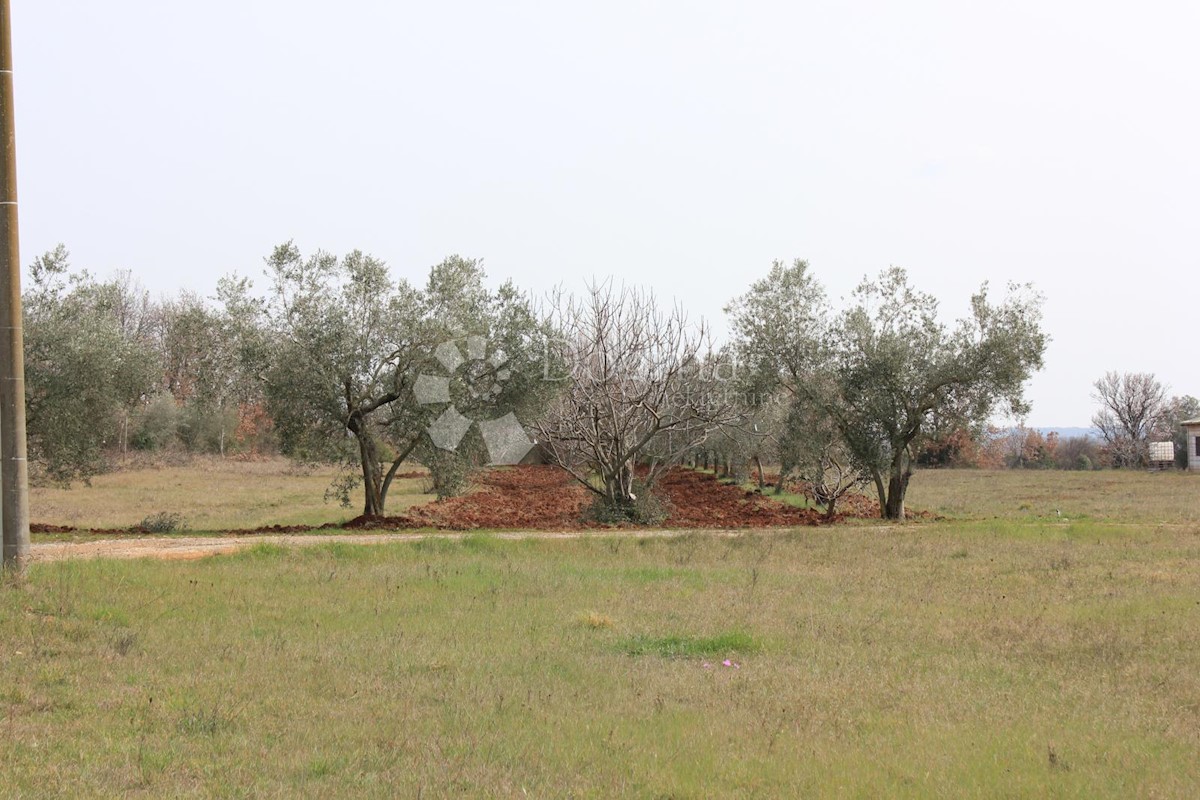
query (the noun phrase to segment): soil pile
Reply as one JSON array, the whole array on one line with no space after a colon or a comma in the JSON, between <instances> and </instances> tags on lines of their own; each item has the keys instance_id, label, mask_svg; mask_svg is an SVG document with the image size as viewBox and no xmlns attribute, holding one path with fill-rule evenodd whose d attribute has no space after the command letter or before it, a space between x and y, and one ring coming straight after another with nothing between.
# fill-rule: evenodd
<instances>
[{"instance_id":1,"label":"soil pile","mask_svg":"<svg viewBox=\"0 0 1200 800\"><path fill-rule=\"evenodd\" d=\"M559 468L543 465L524 465L480 471L475 478L476 490L466 495L413 507L403 514L392 516L360 516L340 526L331 523L317 527L272 525L226 532L232 535L297 533L334 528L363 531L432 528L444 530L507 529L564 531L607 527L582 518L595 496ZM664 474L655 490L670 511L662 528L726 528L815 526L824 520L819 512L787 505L758 492L718 481L712 474L677 467ZM837 520L848 516L873 517L878 515L877 503L857 494L841 500ZM43 533L140 534L149 533L138 526L124 529L78 530L70 527L34 524L30 530Z\"/></svg>"},{"instance_id":2,"label":"soil pile","mask_svg":"<svg viewBox=\"0 0 1200 800\"><path fill-rule=\"evenodd\" d=\"M565 530L581 528L580 516L591 499L588 491L560 469L547 466L524 465L483 471L474 478L478 489L470 494L414 507L402 515L383 517L358 517L345 524L343 528L359 530L434 528L456 530L504 528L542 530Z\"/></svg>"},{"instance_id":3,"label":"soil pile","mask_svg":"<svg viewBox=\"0 0 1200 800\"><path fill-rule=\"evenodd\" d=\"M777 502L755 491L748 491L736 485L720 483L713 475L677 467L666 473L658 483L658 492L668 503L671 510L665 525L674 528L737 528L818 525L822 515L811 509L803 509Z\"/></svg>"}]
</instances>

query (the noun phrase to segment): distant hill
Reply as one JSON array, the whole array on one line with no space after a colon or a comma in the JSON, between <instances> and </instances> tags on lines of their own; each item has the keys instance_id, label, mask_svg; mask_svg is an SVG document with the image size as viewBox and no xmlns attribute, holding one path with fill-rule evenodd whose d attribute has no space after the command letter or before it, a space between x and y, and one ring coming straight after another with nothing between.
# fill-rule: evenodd
<instances>
[{"instance_id":1,"label":"distant hill","mask_svg":"<svg viewBox=\"0 0 1200 800\"><path fill-rule=\"evenodd\" d=\"M1085 436L1089 436L1094 439L1099 439L1100 435L1099 431L1093 428L1075 427L1038 427L1033 429L1044 435L1051 433L1056 433L1060 439L1077 438L1081 438Z\"/></svg>"}]
</instances>

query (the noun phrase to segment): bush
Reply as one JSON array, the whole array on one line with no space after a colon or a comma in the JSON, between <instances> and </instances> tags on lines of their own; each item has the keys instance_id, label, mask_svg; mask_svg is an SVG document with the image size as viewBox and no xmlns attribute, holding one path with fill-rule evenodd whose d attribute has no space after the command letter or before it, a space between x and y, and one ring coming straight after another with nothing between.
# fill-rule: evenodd
<instances>
[{"instance_id":1,"label":"bush","mask_svg":"<svg viewBox=\"0 0 1200 800\"><path fill-rule=\"evenodd\" d=\"M1081 470L1094 470L1102 461L1102 452L1097 442L1089 436L1073 437L1062 440L1057 449L1057 463L1060 469Z\"/></svg>"},{"instance_id":2,"label":"bush","mask_svg":"<svg viewBox=\"0 0 1200 800\"><path fill-rule=\"evenodd\" d=\"M148 533L168 533L187 529L186 521L182 515L172 512L160 512L143 519L138 527Z\"/></svg>"},{"instance_id":3,"label":"bush","mask_svg":"<svg viewBox=\"0 0 1200 800\"><path fill-rule=\"evenodd\" d=\"M160 395L152 400L138 412L134 420L134 429L129 441L130 446L138 450L165 450L176 442L181 420L181 412L171 395Z\"/></svg>"},{"instance_id":4,"label":"bush","mask_svg":"<svg viewBox=\"0 0 1200 800\"><path fill-rule=\"evenodd\" d=\"M234 437L238 424L237 410L208 407L194 404L181 409L178 427L178 438L189 452L197 452L221 454L230 449L236 449L238 443Z\"/></svg>"},{"instance_id":5,"label":"bush","mask_svg":"<svg viewBox=\"0 0 1200 800\"><path fill-rule=\"evenodd\" d=\"M455 452L451 452L434 448L420 460L430 472L430 482L428 491L436 494L439 500L462 495L469 489L474 466L468 458Z\"/></svg>"},{"instance_id":6,"label":"bush","mask_svg":"<svg viewBox=\"0 0 1200 800\"><path fill-rule=\"evenodd\" d=\"M608 525L629 524L650 526L662 524L669 515L669 507L660 500L644 483L634 481L633 490L635 498L632 502L613 502L604 497L598 497L585 513L585 520Z\"/></svg>"}]
</instances>

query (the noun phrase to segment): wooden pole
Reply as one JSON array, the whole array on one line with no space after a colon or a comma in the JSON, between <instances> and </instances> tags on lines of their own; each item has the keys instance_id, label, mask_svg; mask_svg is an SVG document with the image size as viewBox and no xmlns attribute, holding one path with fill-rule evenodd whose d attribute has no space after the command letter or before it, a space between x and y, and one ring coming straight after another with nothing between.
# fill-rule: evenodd
<instances>
[{"instance_id":1,"label":"wooden pole","mask_svg":"<svg viewBox=\"0 0 1200 800\"><path fill-rule=\"evenodd\" d=\"M0 527L2 531L2 570L18 572L24 568L30 548L29 524L23 347L17 193L10 1L0 0L0 294Z\"/></svg>"}]
</instances>

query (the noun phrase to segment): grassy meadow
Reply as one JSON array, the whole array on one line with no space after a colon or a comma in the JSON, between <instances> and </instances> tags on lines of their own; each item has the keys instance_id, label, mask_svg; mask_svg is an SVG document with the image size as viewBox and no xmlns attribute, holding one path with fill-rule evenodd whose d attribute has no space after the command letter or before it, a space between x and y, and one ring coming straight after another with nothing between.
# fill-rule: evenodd
<instances>
[{"instance_id":1,"label":"grassy meadow","mask_svg":"<svg viewBox=\"0 0 1200 800\"><path fill-rule=\"evenodd\" d=\"M324 497L336 474L334 467L299 465L282 458L254 461L196 457L187 465L132 468L95 476L89 484L76 483L69 488L50 485L33 486L30 495L31 519L35 522L84 528L125 528L158 513L180 514L191 532L254 528L265 525L316 525L345 522L362 512L361 492L348 509ZM396 479L388 495L388 511L398 513L413 505L430 501L431 495L423 494L423 478Z\"/></svg>"},{"instance_id":2,"label":"grassy meadow","mask_svg":"<svg viewBox=\"0 0 1200 800\"><path fill-rule=\"evenodd\" d=\"M868 525L740 534L504 541L485 535L370 546L256 547L241 553L189 562L82 560L37 564L0 594L0 797L438 797L450 795L513 797L1194 797L1200 794L1200 526L1193 517L1200 476L1031 473L936 473L914 478L913 505L960 518L898 526ZM1037 478L1080 487L1089 476L1146 494L1143 502L1066 496L1053 510L1038 501ZM1170 520L1138 516L1150 506L1176 509Z\"/></svg>"},{"instance_id":3,"label":"grassy meadow","mask_svg":"<svg viewBox=\"0 0 1200 800\"><path fill-rule=\"evenodd\" d=\"M953 518L987 518L1024 522L1042 519L1083 519L1141 525L1174 524L1200 525L1200 474L1176 471L1156 472L1103 470L1098 471L1016 470L938 470L918 472L913 478L908 495L908 506Z\"/></svg>"}]
</instances>

